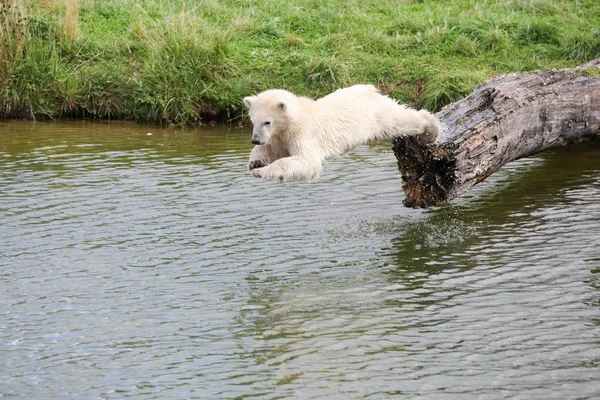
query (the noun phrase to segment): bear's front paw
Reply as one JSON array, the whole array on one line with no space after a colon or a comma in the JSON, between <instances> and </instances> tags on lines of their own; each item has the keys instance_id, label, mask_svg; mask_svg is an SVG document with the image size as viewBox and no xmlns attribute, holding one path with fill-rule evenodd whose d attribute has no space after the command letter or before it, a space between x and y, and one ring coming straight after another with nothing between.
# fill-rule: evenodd
<instances>
[{"instance_id":1,"label":"bear's front paw","mask_svg":"<svg viewBox=\"0 0 600 400\"><path fill-rule=\"evenodd\" d=\"M265 160L251 160L248 164L248 169L252 171L252 170L263 167L268 165L268 162Z\"/></svg>"},{"instance_id":2,"label":"bear's front paw","mask_svg":"<svg viewBox=\"0 0 600 400\"><path fill-rule=\"evenodd\" d=\"M254 169L250 171L251 175L258 178L269 179L277 179L281 181L282 182L285 180L283 175L278 174L271 170L271 171L266 168L267 167L264 167L260 168Z\"/></svg>"},{"instance_id":3,"label":"bear's front paw","mask_svg":"<svg viewBox=\"0 0 600 400\"><path fill-rule=\"evenodd\" d=\"M251 169L251 171L250 172L253 177L262 178L264 177L263 170L263 168L254 168L256 169Z\"/></svg>"}]
</instances>

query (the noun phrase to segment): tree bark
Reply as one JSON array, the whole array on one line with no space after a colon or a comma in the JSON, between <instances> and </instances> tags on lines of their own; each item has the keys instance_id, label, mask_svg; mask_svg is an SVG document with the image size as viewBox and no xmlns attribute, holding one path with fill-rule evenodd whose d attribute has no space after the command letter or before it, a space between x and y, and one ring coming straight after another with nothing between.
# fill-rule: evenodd
<instances>
[{"instance_id":1,"label":"tree bark","mask_svg":"<svg viewBox=\"0 0 600 400\"><path fill-rule=\"evenodd\" d=\"M470 187L480 182L509 162L553 147L600 137L600 58L580 67L523 74L510 74L496 78L481 85L469 96L444 108L436 114L441 123L442 132L436 144L424 144L415 137L402 137L394 139L393 148L402 178L402 186L406 194L405 206L414 208L427 207L451 200L462 194Z\"/></svg>"}]
</instances>

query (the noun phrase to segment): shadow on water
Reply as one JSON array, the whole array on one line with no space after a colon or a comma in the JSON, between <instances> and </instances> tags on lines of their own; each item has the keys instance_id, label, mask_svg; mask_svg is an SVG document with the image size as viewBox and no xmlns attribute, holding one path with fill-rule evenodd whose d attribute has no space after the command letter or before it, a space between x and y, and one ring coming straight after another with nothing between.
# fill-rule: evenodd
<instances>
[{"instance_id":1,"label":"shadow on water","mask_svg":"<svg viewBox=\"0 0 600 400\"><path fill-rule=\"evenodd\" d=\"M399 228L402 234L393 239L390 248L383 251L381 256L391 256L393 267L385 269L392 281L410 282L407 277L416 273L426 276L450 269L474 268L477 262L472 252L468 251L474 245L494 237L518 243L519 228L540 218L539 211L547 208L568 210L570 205L578 200L568 195L571 191L599 185L600 160L597 143L587 143L552 151L535 158L523 160L499 172L495 180L472 189L473 193L465 195L466 199L458 199L457 203L435 208L428 212L426 218ZM412 280L413 284L418 284L419 280Z\"/></svg>"}]
</instances>

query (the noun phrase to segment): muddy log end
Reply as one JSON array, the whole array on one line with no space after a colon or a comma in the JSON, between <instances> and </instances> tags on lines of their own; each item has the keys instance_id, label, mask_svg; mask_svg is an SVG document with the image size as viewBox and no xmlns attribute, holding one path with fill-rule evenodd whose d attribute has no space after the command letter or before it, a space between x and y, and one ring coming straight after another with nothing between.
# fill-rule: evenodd
<instances>
[{"instance_id":1,"label":"muddy log end","mask_svg":"<svg viewBox=\"0 0 600 400\"><path fill-rule=\"evenodd\" d=\"M405 207L418 208L428 207L448 200L450 189L455 181L456 158L454 153L455 145L451 143L439 146L434 143L424 143L414 136L397 137L393 141L393 149L397 159L397 165L402 174L402 187L406 195L404 202Z\"/></svg>"}]
</instances>

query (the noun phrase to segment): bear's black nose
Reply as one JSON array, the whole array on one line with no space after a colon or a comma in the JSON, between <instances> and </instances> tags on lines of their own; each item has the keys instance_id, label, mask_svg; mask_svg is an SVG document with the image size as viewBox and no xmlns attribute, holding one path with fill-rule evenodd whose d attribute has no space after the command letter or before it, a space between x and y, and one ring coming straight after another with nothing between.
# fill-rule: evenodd
<instances>
[{"instance_id":1,"label":"bear's black nose","mask_svg":"<svg viewBox=\"0 0 600 400\"><path fill-rule=\"evenodd\" d=\"M252 140L251 142L256 145L260 145L261 144L259 140L252 139Z\"/></svg>"}]
</instances>

